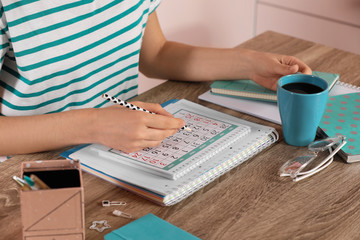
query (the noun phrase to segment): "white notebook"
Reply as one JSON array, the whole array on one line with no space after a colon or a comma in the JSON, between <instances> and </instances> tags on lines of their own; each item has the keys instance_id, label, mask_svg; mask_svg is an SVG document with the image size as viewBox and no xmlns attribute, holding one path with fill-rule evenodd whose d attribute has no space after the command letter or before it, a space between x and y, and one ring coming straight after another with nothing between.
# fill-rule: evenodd
<instances>
[{"instance_id":1,"label":"white notebook","mask_svg":"<svg viewBox=\"0 0 360 240\"><path fill-rule=\"evenodd\" d=\"M194 133L200 134L196 141L185 137L177 142L170 143L171 147L177 147L181 150L187 148L180 141L189 140L193 143L201 143L189 149L195 153L185 158L184 164L179 163L175 166L183 166L186 171L180 169L180 174L174 179L159 174L158 169L154 171L154 164L150 170L139 164L138 159L130 159L119 152L104 146L92 144L75 148L65 152L61 155L70 159L78 159L81 163L82 169L124 188L163 205L172 205L182 200L226 172L258 153L278 140L278 135L275 129L243 120L182 99L165 106L165 109L172 113L184 113L183 117L189 127L193 129ZM199 141L200 137L207 136L207 132L215 129L214 137ZM184 132L178 132L171 141L180 136ZM213 129L207 129L208 124L214 124ZM195 132L196 127L202 127L201 131ZM163 162L172 155L164 156ZM204 121L200 124L192 123L194 122ZM180 158L182 154L174 154ZM125 159L131 163L124 163ZM159 148L164 151L164 146ZM190 161L187 166L185 161ZM191 120L185 117L188 116Z\"/></svg>"},{"instance_id":2,"label":"white notebook","mask_svg":"<svg viewBox=\"0 0 360 240\"><path fill-rule=\"evenodd\" d=\"M238 119L217 111L210 111L186 100L182 100L173 104L169 104L166 108L168 112L172 113L175 117L184 119L191 132L180 130L174 135L167 138L158 147L148 148L135 152L129 153L99 145L93 145L91 149L98 153L100 157L107 158L116 162L124 164L164 177L171 179L178 179L199 165L227 147L234 142L250 133L250 127L241 124Z\"/></svg>"}]
</instances>

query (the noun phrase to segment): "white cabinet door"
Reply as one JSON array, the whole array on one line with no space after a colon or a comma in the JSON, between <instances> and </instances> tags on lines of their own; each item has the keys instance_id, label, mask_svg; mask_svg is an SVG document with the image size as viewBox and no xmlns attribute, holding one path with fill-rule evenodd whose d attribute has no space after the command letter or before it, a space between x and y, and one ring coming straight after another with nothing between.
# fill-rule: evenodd
<instances>
[{"instance_id":1,"label":"white cabinet door","mask_svg":"<svg viewBox=\"0 0 360 240\"><path fill-rule=\"evenodd\" d=\"M325 19L329 19L346 24L360 27L360 0L290 0L259 0L258 2L259 4L271 6L279 8L286 9L305 14L306 15L310 15Z\"/></svg>"},{"instance_id":2,"label":"white cabinet door","mask_svg":"<svg viewBox=\"0 0 360 240\"><path fill-rule=\"evenodd\" d=\"M268 30L271 30L290 35L311 41L320 43L355 53L360 54L360 2L357 0L319 0L315 1L309 0L294 0L290 1L280 0L260 0L257 5L257 10L256 35Z\"/></svg>"}]
</instances>

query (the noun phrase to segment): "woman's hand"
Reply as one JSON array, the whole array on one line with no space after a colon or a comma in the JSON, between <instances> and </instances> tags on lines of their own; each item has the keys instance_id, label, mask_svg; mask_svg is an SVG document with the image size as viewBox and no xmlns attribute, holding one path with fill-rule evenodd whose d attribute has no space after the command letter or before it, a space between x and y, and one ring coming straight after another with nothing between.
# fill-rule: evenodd
<instances>
[{"instance_id":1,"label":"woman's hand","mask_svg":"<svg viewBox=\"0 0 360 240\"><path fill-rule=\"evenodd\" d=\"M183 119L175 118L158 104L138 102L133 102L131 103L155 113L157 114L150 114L145 112L132 110L118 105L100 109L94 109L96 113L94 121L94 142L102 144L112 148L118 149L127 152L132 152L140 150L147 147L154 147L160 145L163 139L176 133L178 129L186 125Z\"/></svg>"},{"instance_id":2,"label":"woman's hand","mask_svg":"<svg viewBox=\"0 0 360 240\"><path fill-rule=\"evenodd\" d=\"M285 75L294 74L300 72L306 74L312 74L312 69L303 62L296 57L284 55L253 51L249 54L250 58L250 71L249 75L252 80L265 87L276 91L277 86L277 82L279 78Z\"/></svg>"}]
</instances>

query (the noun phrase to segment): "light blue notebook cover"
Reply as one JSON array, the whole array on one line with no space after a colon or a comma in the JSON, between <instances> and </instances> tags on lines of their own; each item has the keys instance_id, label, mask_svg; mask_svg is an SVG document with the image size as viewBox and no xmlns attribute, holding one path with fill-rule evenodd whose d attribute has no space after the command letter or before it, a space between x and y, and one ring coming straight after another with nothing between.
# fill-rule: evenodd
<instances>
[{"instance_id":1,"label":"light blue notebook cover","mask_svg":"<svg viewBox=\"0 0 360 240\"><path fill-rule=\"evenodd\" d=\"M244 98L256 100L268 101L273 102L277 102L277 97L276 92L265 88L259 85L251 80L220 80L214 81L211 85L211 93L220 95L225 96L239 98ZM332 88L339 79L339 74L329 73L325 72L313 71L312 75L319 77L327 81L330 91Z\"/></svg>"},{"instance_id":2,"label":"light blue notebook cover","mask_svg":"<svg viewBox=\"0 0 360 240\"><path fill-rule=\"evenodd\" d=\"M113 231L105 236L105 240L171 240L200 240L200 239L181 229L158 217L152 214L148 214L118 229Z\"/></svg>"}]
</instances>

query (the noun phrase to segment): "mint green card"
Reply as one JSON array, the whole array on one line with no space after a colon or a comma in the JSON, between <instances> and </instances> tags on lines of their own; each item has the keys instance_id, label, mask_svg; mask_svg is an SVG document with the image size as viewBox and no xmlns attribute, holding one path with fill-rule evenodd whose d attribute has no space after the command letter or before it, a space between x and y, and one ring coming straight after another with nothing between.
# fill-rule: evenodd
<instances>
[{"instance_id":1,"label":"mint green card","mask_svg":"<svg viewBox=\"0 0 360 240\"><path fill-rule=\"evenodd\" d=\"M105 236L105 240L170 240L198 240L200 239L191 234L183 230L160 218L152 214L148 214L106 235Z\"/></svg>"}]
</instances>

